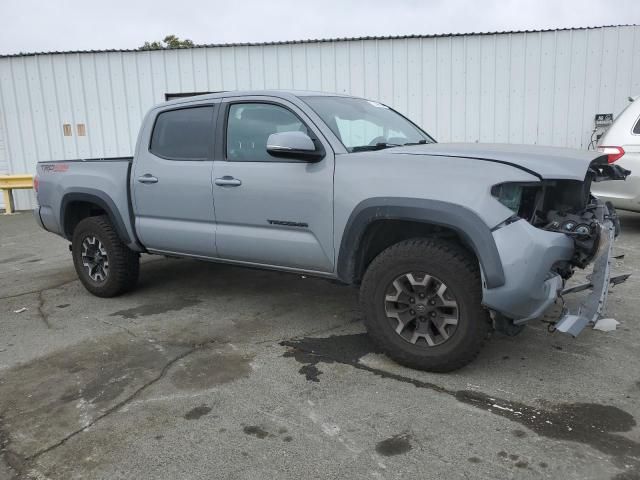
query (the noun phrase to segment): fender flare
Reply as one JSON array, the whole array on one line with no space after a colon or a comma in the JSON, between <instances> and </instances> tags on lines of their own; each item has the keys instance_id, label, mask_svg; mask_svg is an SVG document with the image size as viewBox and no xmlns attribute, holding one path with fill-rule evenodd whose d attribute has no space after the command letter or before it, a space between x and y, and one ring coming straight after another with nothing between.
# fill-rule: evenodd
<instances>
[{"instance_id":1,"label":"fender flare","mask_svg":"<svg viewBox=\"0 0 640 480\"><path fill-rule=\"evenodd\" d=\"M370 223L380 220L403 220L424 223L446 227L455 231L474 252L478 258L487 288L496 288L505 284L505 276L500 257L491 230L481 218L471 210L463 206L436 200L396 197L375 197L363 201L356 206L350 216L344 229L337 262L337 277L345 283L354 284L357 255L365 232Z\"/></svg>"},{"instance_id":2,"label":"fender flare","mask_svg":"<svg viewBox=\"0 0 640 480\"><path fill-rule=\"evenodd\" d=\"M119 237L126 244L132 243L123 220L117 207L112 199L105 193L99 190L87 188L78 188L71 192L65 194L62 199L60 210L60 224L64 237L71 241L71 236L66 232L65 225L65 216L68 205L73 202L84 202L93 203L97 205L106 212L111 222L114 226Z\"/></svg>"}]
</instances>

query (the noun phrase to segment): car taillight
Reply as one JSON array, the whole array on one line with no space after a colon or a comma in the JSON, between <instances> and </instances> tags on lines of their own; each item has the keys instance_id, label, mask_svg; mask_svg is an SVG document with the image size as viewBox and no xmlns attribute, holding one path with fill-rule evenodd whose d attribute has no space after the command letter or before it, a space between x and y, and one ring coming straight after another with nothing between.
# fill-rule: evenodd
<instances>
[{"instance_id":1,"label":"car taillight","mask_svg":"<svg viewBox=\"0 0 640 480\"><path fill-rule=\"evenodd\" d=\"M37 176L34 176L33 183L33 187L36 193L38 192L39 182L39 180Z\"/></svg>"},{"instance_id":2,"label":"car taillight","mask_svg":"<svg viewBox=\"0 0 640 480\"><path fill-rule=\"evenodd\" d=\"M597 150L608 155L608 162L609 164L613 163L621 158L625 153L624 149L622 147L614 146L599 146Z\"/></svg>"}]
</instances>

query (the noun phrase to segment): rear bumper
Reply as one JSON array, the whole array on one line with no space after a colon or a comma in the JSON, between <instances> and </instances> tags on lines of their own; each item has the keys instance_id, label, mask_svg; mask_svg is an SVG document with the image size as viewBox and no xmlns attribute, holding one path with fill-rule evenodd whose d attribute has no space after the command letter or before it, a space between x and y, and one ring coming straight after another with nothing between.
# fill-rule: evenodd
<instances>
[{"instance_id":1,"label":"rear bumper","mask_svg":"<svg viewBox=\"0 0 640 480\"><path fill-rule=\"evenodd\" d=\"M636 154L639 158L633 158L627 154L615 164L630 170L631 174L627 176L625 181L612 180L593 183L591 188L593 195L605 202L611 202L616 209L640 212L640 174L640 155Z\"/></svg>"},{"instance_id":2,"label":"rear bumper","mask_svg":"<svg viewBox=\"0 0 640 480\"><path fill-rule=\"evenodd\" d=\"M516 323L521 323L541 316L554 302L563 287L562 277L550 271L556 262L570 260L574 252L574 241L565 234L545 231L534 227L524 220L520 220L492 232L501 258L506 280L503 286L496 288L483 290L483 304L511 319Z\"/></svg>"},{"instance_id":3,"label":"rear bumper","mask_svg":"<svg viewBox=\"0 0 640 480\"><path fill-rule=\"evenodd\" d=\"M52 233L60 235L60 229L58 220L55 216L53 211L50 207L39 205L33 211L34 216L39 226L45 230Z\"/></svg>"},{"instance_id":4,"label":"rear bumper","mask_svg":"<svg viewBox=\"0 0 640 480\"><path fill-rule=\"evenodd\" d=\"M33 214L36 221L40 228L47 230L43 223L40 213L40 206L37 207L33 209Z\"/></svg>"},{"instance_id":5,"label":"rear bumper","mask_svg":"<svg viewBox=\"0 0 640 480\"><path fill-rule=\"evenodd\" d=\"M634 212L640 212L640 191L638 196L632 198L628 198L617 196L602 195L598 195L598 198L605 202L609 202L618 210L622 210Z\"/></svg>"}]
</instances>

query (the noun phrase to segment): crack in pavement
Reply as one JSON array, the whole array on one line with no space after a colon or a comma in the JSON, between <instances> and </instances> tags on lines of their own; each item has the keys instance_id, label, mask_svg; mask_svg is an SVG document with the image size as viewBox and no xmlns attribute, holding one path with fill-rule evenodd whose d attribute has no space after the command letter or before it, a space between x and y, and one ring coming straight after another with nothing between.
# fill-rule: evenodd
<instances>
[{"instance_id":1,"label":"crack in pavement","mask_svg":"<svg viewBox=\"0 0 640 480\"><path fill-rule=\"evenodd\" d=\"M128 334L129 335L135 338L141 338L128 328L124 326L116 324L109 322L106 320L100 320L101 322L102 323L122 330ZM149 340L151 339L146 339Z\"/></svg>"},{"instance_id":2,"label":"crack in pavement","mask_svg":"<svg viewBox=\"0 0 640 480\"><path fill-rule=\"evenodd\" d=\"M9 437L4 427L4 411L0 416L0 457L8 468L10 472L14 472L12 478L17 479L19 474L23 468L23 464L21 456L9 448Z\"/></svg>"},{"instance_id":3,"label":"crack in pavement","mask_svg":"<svg viewBox=\"0 0 640 480\"><path fill-rule=\"evenodd\" d=\"M10 299L28 295L33 294L40 294L49 290L54 290L71 283L78 281L78 278L73 278L75 279L68 280L55 285L36 290L33 290L16 294L0 297L0 300Z\"/></svg>"},{"instance_id":4,"label":"crack in pavement","mask_svg":"<svg viewBox=\"0 0 640 480\"><path fill-rule=\"evenodd\" d=\"M3 300L15 298L32 294L36 294L56 289L74 282L79 281L76 275L74 278L63 281L57 284L39 289L33 290L28 291L10 295L0 297L0 300ZM164 257L156 260L148 260L140 263L143 265L160 262L164 260Z\"/></svg>"},{"instance_id":5,"label":"crack in pavement","mask_svg":"<svg viewBox=\"0 0 640 480\"><path fill-rule=\"evenodd\" d=\"M175 364L196 352L214 343L216 340L208 340L208 341L192 345L188 350L176 356L166 363L157 375L134 391L132 394L109 408L86 425L70 433L56 442L28 456L24 457L9 449L10 443L8 434L3 429L2 418L0 415L0 448L6 463L10 466L12 470L16 471L19 477L24 475L26 470L40 457L66 444L69 440L86 431L107 417L121 409L136 399L146 390L164 378Z\"/></svg>"},{"instance_id":6,"label":"crack in pavement","mask_svg":"<svg viewBox=\"0 0 640 480\"><path fill-rule=\"evenodd\" d=\"M72 438L90 428L106 417L117 411L135 399L145 390L165 377L168 372L174 364L192 354L200 348L199 346L195 346L185 352L175 357L166 364L157 376L137 389L129 396L108 409L105 412L94 419L85 426L71 433L55 443L25 458L26 461L31 461L63 445Z\"/></svg>"},{"instance_id":7,"label":"crack in pavement","mask_svg":"<svg viewBox=\"0 0 640 480\"><path fill-rule=\"evenodd\" d=\"M43 309L45 301L43 297L43 294L44 290L43 290L39 292L38 293L38 304L37 309L38 315L48 329L52 329L52 325L49 321L49 316Z\"/></svg>"}]
</instances>

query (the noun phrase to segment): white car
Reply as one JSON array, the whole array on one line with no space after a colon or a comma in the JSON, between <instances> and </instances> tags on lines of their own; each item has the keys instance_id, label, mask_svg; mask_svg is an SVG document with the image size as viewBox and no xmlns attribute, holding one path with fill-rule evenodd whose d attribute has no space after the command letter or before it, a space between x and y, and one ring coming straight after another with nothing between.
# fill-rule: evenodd
<instances>
[{"instance_id":1,"label":"white car","mask_svg":"<svg viewBox=\"0 0 640 480\"><path fill-rule=\"evenodd\" d=\"M603 135L598 143L598 150L609 154L609 163L613 163L631 171L625 182L606 181L593 184L592 189L593 194L605 201L610 201L616 209L640 212L640 96L637 96L621 113L607 131Z\"/></svg>"}]
</instances>

